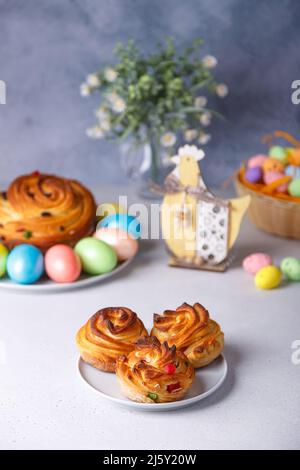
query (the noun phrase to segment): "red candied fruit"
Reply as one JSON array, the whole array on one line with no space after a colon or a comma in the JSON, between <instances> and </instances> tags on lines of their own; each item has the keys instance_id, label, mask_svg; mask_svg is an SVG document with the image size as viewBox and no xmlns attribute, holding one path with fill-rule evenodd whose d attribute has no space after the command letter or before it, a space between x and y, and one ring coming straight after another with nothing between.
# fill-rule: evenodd
<instances>
[{"instance_id":1,"label":"red candied fruit","mask_svg":"<svg viewBox=\"0 0 300 470\"><path fill-rule=\"evenodd\" d=\"M176 366L172 363L167 364L165 367L165 371L166 369L167 374L171 375L174 374L175 370L176 372Z\"/></svg>"},{"instance_id":2,"label":"red candied fruit","mask_svg":"<svg viewBox=\"0 0 300 470\"><path fill-rule=\"evenodd\" d=\"M167 385L169 386L167 386L167 391L170 393L180 390L182 388L179 382L176 383Z\"/></svg>"}]
</instances>

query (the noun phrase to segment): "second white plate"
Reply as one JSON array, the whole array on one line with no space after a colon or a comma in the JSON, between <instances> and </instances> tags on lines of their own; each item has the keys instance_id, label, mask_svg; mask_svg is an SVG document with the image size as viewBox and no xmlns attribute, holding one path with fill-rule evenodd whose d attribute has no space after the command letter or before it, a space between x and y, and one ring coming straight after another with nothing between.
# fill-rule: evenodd
<instances>
[{"instance_id":1,"label":"second white plate","mask_svg":"<svg viewBox=\"0 0 300 470\"><path fill-rule=\"evenodd\" d=\"M185 398L179 401L167 403L140 403L134 402L126 398L121 392L119 383L115 374L103 372L94 368L85 362L80 358L78 362L78 368L80 376L88 386L98 393L100 398L106 399L121 405L146 411L164 411L186 407L191 405L207 397L216 391L222 384L226 377L228 369L225 357L222 355L208 366L197 370L195 380L193 384Z\"/></svg>"}]
</instances>

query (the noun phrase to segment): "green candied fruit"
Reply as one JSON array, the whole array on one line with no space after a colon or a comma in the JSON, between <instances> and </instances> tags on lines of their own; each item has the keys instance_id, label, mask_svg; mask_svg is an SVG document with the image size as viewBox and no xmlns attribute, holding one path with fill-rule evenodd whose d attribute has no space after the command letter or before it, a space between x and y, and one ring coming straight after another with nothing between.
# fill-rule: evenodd
<instances>
[{"instance_id":1,"label":"green candied fruit","mask_svg":"<svg viewBox=\"0 0 300 470\"><path fill-rule=\"evenodd\" d=\"M156 401L158 399L158 395L156 393L150 392L149 391L148 396L151 400Z\"/></svg>"},{"instance_id":2,"label":"green candied fruit","mask_svg":"<svg viewBox=\"0 0 300 470\"><path fill-rule=\"evenodd\" d=\"M23 232L23 237L26 239L28 239L32 237L32 232L28 230L27 230Z\"/></svg>"}]
</instances>

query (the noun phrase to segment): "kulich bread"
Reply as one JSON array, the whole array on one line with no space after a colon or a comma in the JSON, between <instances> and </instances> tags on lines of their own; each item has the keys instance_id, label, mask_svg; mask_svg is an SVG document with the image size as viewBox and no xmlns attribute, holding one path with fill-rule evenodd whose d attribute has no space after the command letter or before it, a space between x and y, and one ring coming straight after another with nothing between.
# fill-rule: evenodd
<instances>
[{"instance_id":1,"label":"kulich bread","mask_svg":"<svg viewBox=\"0 0 300 470\"><path fill-rule=\"evenodd\" d=\"M192 384L195 374L194 369L183 353L177 351L175 346L169 347L165 341L162 345L156 337L146 337L138 340L136 344L135 349L126 356L119 357L117 361L116 372L119 381L123 392L128 398L134 401L148 403L159 403L176 401L182 399Z\"/></svg>"},{"instance_id":2,"label":"kulich bread","mask_svg":"<svg viewBox=\"0 0 300 470\"><path fill-rule=\"evenodd\" d=\"M134 348L134 344L139 337L144 336L148 336L148 333L144 326L143 322L138 318L137 314L128 308L122 307L108 307L96 312L78 332L76 338L76 342L83 360L96 368L110 372L114 372L117 358L121 355L128 355Z\"/></svg>"},{"instance_id":3,"label":"kulich bread","mask_svg":"<svg viewBox=\"0 0 300 470\"><path fill-rule=\"evenodd\" d=\"M50 175L35 172L28 175L20 176L11 183L7 191L0 194L0 239L9 249L21 243L30 243L40 248L44 251L53 245L59 243L73 245L80 239L91 234L95 228L96 205L93 197L89 190L77 181Z\"/></svg>"},{"instance_id":4,"label":"kulich bread","mask_svg":"<svg viewBox=\"0 0 300 470\"><path fill-rule=\"evenodd\" d=\"M166 310L162 315L154 314L154 325L151 334L155 336L161 341L167 341L170 346L176 345L177 349L183 352L195 368L206 366L219 356L223 349L224 345L224 335L219 325L214 320L210 319L209 313L201 304L196 303L192 306L186 303L174 310Z\"/></svg>"}]
</instances>

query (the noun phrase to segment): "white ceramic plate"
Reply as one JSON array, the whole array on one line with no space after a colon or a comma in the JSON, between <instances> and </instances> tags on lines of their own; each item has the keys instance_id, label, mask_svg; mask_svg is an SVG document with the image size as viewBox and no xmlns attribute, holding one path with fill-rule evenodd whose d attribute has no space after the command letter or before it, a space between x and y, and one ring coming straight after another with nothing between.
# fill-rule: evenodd
<instances>
[{"instance_id":1,"label":"white ceramic plate","mask_svg":"<svg viewBox=\"0 0 300 470\"><path fill-rule=\"evenodd\" d=\"M227 374L227 363L225 357L222 355L208 366L197 370L195 380L186 397L180 401L167 403L139 403L131 401L122 395L118 381L115 374L103 372L94 368L85 362L80 358L78 362L78 368L80 376L85 382L90 387L102 398L106 399L121 405L146 411L164 411L182 408L189 406L207 397L213 393L221 386L225 379Z\"/></svg>"},{"instance_id":2,"label":"white ceramic plate","mask_svg":"<svg viewBox=\"0 0 300 470\"><path fill-rule=\"evenodd\" d=\"M114 276L119 273L123 270L130 264L131 264L134 258L132 258L120 264L112 271L108 273L100 275L94 275L96 276L82 274L80 278L76 281L72 283L56 283L46 277L41 278L37 283L33 284L26 285L14 283L8 278L1 279L0 284L0 289L10 289L14 290L46 292L53 291L62 291L90 286L94 284L102 282L107 279Z\"/></svg>"}]
</instances>

